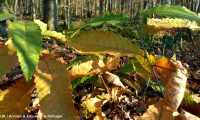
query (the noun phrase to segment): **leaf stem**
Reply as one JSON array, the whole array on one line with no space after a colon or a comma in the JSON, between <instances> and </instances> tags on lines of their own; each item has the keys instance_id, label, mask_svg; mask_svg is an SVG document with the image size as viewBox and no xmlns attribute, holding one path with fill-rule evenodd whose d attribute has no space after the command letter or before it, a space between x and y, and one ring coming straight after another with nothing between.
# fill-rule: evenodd
<instances>
[{"instance_id":1,"label":"leaf stem","mask_svg":"<svg viewBox=\"0 0 200 120\"><path fill-rule=\"evenodd\" d=\"M148 57L147 51L144 45L143 39L140 37L138 38L141 38L141 41L140 39L142 46L142 47L144 51L144 56L147 60L152 69L153 74L157 82L158 82L160 91L163 96L163 92L161 87L160 82L157 77L154 67L152 66Z\"/></svg>"}]
</instances>

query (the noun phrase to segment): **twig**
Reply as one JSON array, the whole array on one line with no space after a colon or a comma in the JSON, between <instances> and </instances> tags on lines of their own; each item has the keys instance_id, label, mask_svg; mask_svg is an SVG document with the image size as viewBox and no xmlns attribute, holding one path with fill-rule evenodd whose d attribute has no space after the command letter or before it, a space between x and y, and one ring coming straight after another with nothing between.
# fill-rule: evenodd
<instances>
[{"instance_id":1,"label":"twig","mask_svg":"<svg viewBox=\"0 0 200 120\"><path fill-rule=\"evenodd\" d=\"M105 82L104 78L102 76L102 81L104 85L106 88L107 93L111 95L111 93L109 89L109 88Z\"/></svg>"},{"instance_id":2,"label":"twig","mask_svg":"<svg viewBox=\"0 0 200 120\"><path fill-rule=\"evenodd\" d=\"M146 58L150 66L151 66L153 74L157 82L158 82L159 85L159 88L163 96L163 92L161 86L160 86L160 81L158 79L156 75L156 73L154 67L152 66L148 57L147 51L144 45L143 40L141 39L141 43L142 43L142 48L143 48L145 54L144 54L144 57L146 57ZM141 37L140 37L141 38Z\"/></svg>"}]
</instances>

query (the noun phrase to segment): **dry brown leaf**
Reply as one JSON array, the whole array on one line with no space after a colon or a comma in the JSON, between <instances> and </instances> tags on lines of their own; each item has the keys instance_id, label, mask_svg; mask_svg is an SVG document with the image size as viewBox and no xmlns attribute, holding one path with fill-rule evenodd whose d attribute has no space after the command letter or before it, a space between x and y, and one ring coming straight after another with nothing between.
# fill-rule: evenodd
<instances>
[{"instance_id":1,"label":"dry brown leaf","mask_svg":"<svg viewBox=\"0 0 200 120\"><path fill-rule=\"evenodd\" d=\"M79 117L73 105L72 98L72 94L71 81L65 71L65 66L60 63L54 59L51 58L46 56L46 59L44 56L43 58L40 62L36 72L34 76L35 76L35 79L36 87L38 91L38 96L40 100L40 108L41 112L45 115L56 115L61 116L60 120L74 120L79 119ZM56 118L50 118L47 116L48 120L53 120Z\"/></svg>"},{"instance_id":2,"label":"dry brown leaf","mask_svg":"<svg viewBox=\"0 0 200 120\"><path fill-rule=\"evenodd\" d=\"M95 97L93 98L91 98L83 102L81 105L83 107L91 113L96 113L96 117L95 115L94 120L107 120L106 116L105 115L102 111L102 106L109 100L103 100L99 98Z\"/></svg>"},{"instance_id":3,"label":"dry brown leaf","mask_svg":"<svg viewBox=\"0 0 200 120\"><path fill-rule=\"evenodd\" d=\"M190 113L184 110L182 110L179 116L181 119L182 120L200 120L200 118L194 115L193 115Z\"/></svg>"},{"instance_id":4,"label":"dry brown leaf","mask_svg":"<svg viewBox=\"0 0 200 120\"><path fill-rule=\"evenodd\" d=\"M12 86L5 90L0 92L0 115L21 115L24 111L25 107L27 107L31 102L31 96L30 98L31 92L32 90L35 85L33 81L30 82L30 85L28 85L24 79L22 79L20 80ZM11 118L8 120L12 120L12 119L16 120L18 118ZM3 119L2 117L1 120ZM9 118L4 118L7 119Z\"/></svg>"},{"instance_id":5,"label":"dry brown leaf","mask_svg":"<svg viewBox=\"0 0 200 120\"><path fill-rule=\"evenodd\" d=\"M99 113L92 119L95 120L107 120L106 115L102 112L100 113Z\"/></svg>"},{"instance_id":6,"label":"dry brown leaf","mask_svg":"<svg viewBox=\"0 0 200 120\"><path fill-rule=\"evenodd\" d=\"M12 48L12 44L9 40L9 42L7 42L7 45L1 44L0 45L0 78L3 77L4 74L8 73L15 64L17 64L18 58L17 60L16 51L15 53L13 46Z\"/></svg>"},{"instance_id":7,"label":"dry brown leaf","mask_svg":"<svg viewBox=\"0 0 200 120\"><path fill-rule=\"evenodd\" d=\"M103 71L112 70L116 69L119 65L119 63L120 59L118 58L111 58L107 59L104 63L104 61L99 59L100 58L95 58L95 59L84 62L74 65L70 71L69 72L70 78L73 80L79 77L85 76L86 75L97 74Z\"/></svg>"},{"instance_id":8,"label":"dry brown leaf","mask_svg":"<svg viewBox=\"0 0 200 120\"><path fill-rule=\"evenodd\" d=\"M161 101L158 102L150 106L149 107L145 113L141 116L137 117L134 118L137 120L173 120L173 117L171 111L167 110L168 109L163 109L162 104L163 106L163 102ZM161 113L166 113L164 114L168 116L165 116L165 117L161 119Z\"/></svg>"},{"instance_id":9,"label":"dry brown leaf","mask_svg":"<svg viewBox=\"0 0 200 120\"><path fill-rule=\"evenodd\" d=\"M125 88L125 87L122 83L119 77L116 75L109 72L105 72L103 75L103 76L108 82L109 83L110 83L119 87Z\"/></svg>"},{"instance_id":10,"label":"dry brown leaf","mask_svg":"<svg viewBox=\"0 0 200 120\"><path fill-rule=\"evenodd\" d=\"M163 100L160 101L149 107L149 108L146 113L144 113L140 118L139 116L138 120L143 120L148 118L146 117L150 117L147 119L152 120L174 120L173 113L176 112L176 111L180 104L183 98L186 87L187 77L187 72L185 68L182 65L180 61L173 62L167 61L169 62L168 68L170 68L169 66L175 66L175 68L177 68L176 72L174 73L169 74L170 78L166 78L168 79L168 82L166 86ZM162 63L161 65L164 63L160 62ZM162 69L161 72L163 72Z\"/></svg>"}]
</instances>

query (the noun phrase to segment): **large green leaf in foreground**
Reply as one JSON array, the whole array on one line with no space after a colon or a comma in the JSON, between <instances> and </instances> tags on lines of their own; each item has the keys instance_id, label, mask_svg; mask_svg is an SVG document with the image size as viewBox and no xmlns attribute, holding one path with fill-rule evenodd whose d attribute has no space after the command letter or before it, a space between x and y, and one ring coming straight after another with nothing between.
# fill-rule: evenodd
<instances>
[{"instance_id":1,"label":"large green leaf in foreground","mask_svg":"<svg viewBox=\"0 0 200 120\"><path fill-rule=\"evenodd\" d=\"M30 22L26 22L16 21L18 22L14 22L9 26L9 30L11 37L12 35L13 46L15 47L20 64L22 70L24 75L27 82L31 82L30 81L34 72L39 61L39 58L40 52L42 48L42 38L41 31L39 27L36 23Z\"/></svg>"},{"instance_id":2,"label":"large green leaf in foreground","mask_svg":"<svg viewBox=\"0 0 200 120\"><path fill-rule=\"evenodd\" d=\"M188 20L200 21L200 17L195 13L186 8L187 7L176 5L159 5L149 10L146 10L144 13L144 15L148 15L146 16L153 14L164 16L172 17L177 18L190 19Z\"/></svg>"},{"instance_id":3,"label":"large green leaf in foreground","mask_svg":"<svg viewBox=\"0 0 200 120\"><path fill-rule=\"evenodd\" d=\"M136 44L131 43L128 39L121 36L121 35L110 32L102 31L97 31L93 30L91 31L84 31L77 35L73 37L71 41L69 41L69 44L77 50L78 52L83 53L99 53L108 54L116 56L122 56L124 55L133 56L136 54L140 54L140 48L139 44L135 43Z\"/></svg>"}]
</instances>

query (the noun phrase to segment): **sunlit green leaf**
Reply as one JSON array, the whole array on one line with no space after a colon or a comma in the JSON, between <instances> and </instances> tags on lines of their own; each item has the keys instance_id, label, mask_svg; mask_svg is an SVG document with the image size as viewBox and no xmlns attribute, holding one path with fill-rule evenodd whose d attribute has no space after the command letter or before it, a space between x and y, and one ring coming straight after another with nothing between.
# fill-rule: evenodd
<instances>
[{"instance_id":1,"label":"sunlit green leaf","mask_svg":"<svg viewBox=\"0 0 200 120\"><path fill-rule=\"evenodd\" d=\"M85 31L80 33L72 38L72 40L68 41L69 45L70 45L74 48L79 52L82 53L93 54L95 53L108 54L116 56L125 56L125 55L129 56L133 56L137 54L141 54L140 47L140 45L136 43L131 43L128 39L121 36L121 35L110 32L102 31L97 31L93 30L91 31Z\"/></svg>"},{"instance_id":2,"label":"sunlit green leaf","mask_svg":"<svg viewBox=\"0 0 200 120\"><path fill-rule=\"evenodd\" d=\"M28 22L16 21L17 22L13 22L9 27L9 31L12 38L13 45L17 52L17 54L20 64L22 70L24 75L27 82L31 82L30 81L34 72L39 61L39 58L40 52L42 48L42 38L41 31L39 27L36 23L32 22Z\"/></svg>"}]
</instances>

